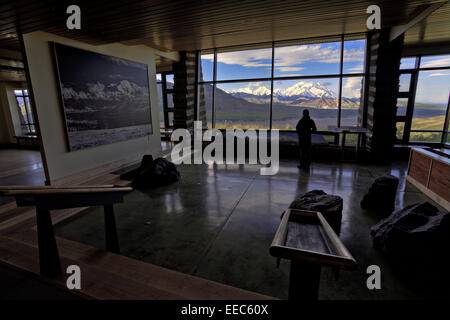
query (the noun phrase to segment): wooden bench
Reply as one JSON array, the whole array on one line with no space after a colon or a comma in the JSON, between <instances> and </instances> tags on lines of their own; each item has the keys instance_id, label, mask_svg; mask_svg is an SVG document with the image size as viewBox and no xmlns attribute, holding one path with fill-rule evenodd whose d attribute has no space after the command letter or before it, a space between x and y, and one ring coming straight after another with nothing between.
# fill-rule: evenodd
<instances>
[{"instance_id":1,"label":"wooden bench","mask_svg":"<svg viewBox=\"0 0 450 320\"><path fill-rule=\"evenodd\" d=\"M269 251L272 256L277 257L279 265L279 259L286 259L291 261L289 288L289 300L301 301L308 300L317 300L319 291L321 266L329 266L335 269L356 270L356 262L355 260L320 212L294 209L288 209L284 214Z\"/></svg>"},{"instance_id":2,"label":"wooden bench","mask_svg":"<svg viewBox=\"0 0 450 320\"><path fill-rule=\"evenodd\" d=\"M75 241L53 236L48 238L56 240L54 247L59 259L61 269L65 270L70 265L78 265L82 271L82 288L75 292L81 296L90 299L128 299L137 300L150 299L249 300L274 299L268 296L182 273L114 253L97 248ZM14 267L37 275L42 274L42 266L40 260L42 247L42 229L36 229L34 219L28 214L28 218L14 225L0 231L0 263L5 263ZM120 193L118 188L111 185L81 185L76 187L66 186L14 186L0 187L0 194L13 193L18 198L35 191L33 196L47 194L66 195L77 189L113 189ZM64 272L53 278L46 277L44 281L65 289L67 276ZM58 220L67 212L79 209L67 209L52 211L52 216ZM15 206L9 206L10 216L17 210L25 211L33 214L33 210L23 207L19 208Z\"/></svg>"},{"instance_id":3,"label":"wooden bench","mask_svg":"<svg viewBox=\"0 0 450 320\"><path fill-rule=\"evenodd\" d=\"M82 271L82 288L73 292L87 299L112 300L172 300L176 299L203 300L263 300L275 298L252 292L209 280L165 268L117 254L112 253L77 242L57 237L57 244L60 249L62 266L64 270L70 265L78 265ZM29 229L12 235L0 236L0 254L2 258L0 262L34 274L39 274L39 267L36 263L39 258L37 247L37 236L35 230ZM45 279L45 283L50 283L63 289L67 289L66 283L67 275L64 274L53 279Z\"/></svg>"},{"instance_id":4,"label":"wooden bench","mask_svg":"<svg viewBox=\"0 0 450 320\"><path fill-rule=\"evenodd\" d=\"M14 196L18 207L32 206L36 206L36 217L38 236L38 242L40 266L40 274L51 279L58 276L62 273L59 255L50 214L50 210L76 208L101 205L104 206L106 250L115 253L120 252L116 228L113 206L116 203L122 203L124 194L133 190L131 187L115 187L111 185L100 185L96 186L82 186L66 187L44 186L6 186L0 187L0 196Z\"/></svg>"},{"instance_id":5,"label":"wooden bench","mask_svg":"<svg viewBox=\"0 0 450 320\"><path fill-rule=\"evenodd\" d=\"M37 135L22 135L18 136L15 136L17 143L17 145L21 146L34 147L38 147L39 145L39 143Z\"/></svg>"}]
</instances>

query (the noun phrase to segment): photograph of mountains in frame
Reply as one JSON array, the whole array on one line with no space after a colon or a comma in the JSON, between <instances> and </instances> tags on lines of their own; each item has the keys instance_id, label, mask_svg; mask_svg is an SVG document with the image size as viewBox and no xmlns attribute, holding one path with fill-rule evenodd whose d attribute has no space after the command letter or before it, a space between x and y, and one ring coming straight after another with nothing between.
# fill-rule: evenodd
<instances>
[{"instance_id":1,"label":"photograph of mountains in frame","mask_svg":"<svg viewBox=\"0 0 450 320\"><path fill-rule=\"evenodd\" d=\"M152 125L147 65L120 58L100 54L52 42L51 45L54 55L59 90L64 117L69 152L135 138L152 134Z\"/></svg>"}]
</instances>

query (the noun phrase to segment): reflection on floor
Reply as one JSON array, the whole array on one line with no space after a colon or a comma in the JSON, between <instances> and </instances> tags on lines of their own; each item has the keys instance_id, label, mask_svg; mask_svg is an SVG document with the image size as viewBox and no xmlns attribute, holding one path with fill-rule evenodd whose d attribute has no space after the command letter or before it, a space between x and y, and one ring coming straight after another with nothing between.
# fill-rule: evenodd
<instances>
[{"instance_id":1,"label":"reflection on floor","mask_svg":"<svg viewBox=\"0 0 450 320\"><path fill-rule=\"evenodd\" d=\"M13 149L0 149L0 185L6 186L9 185L45 185L45 176L41 158L40 152L35 150ZM14 200L10 198L0 197L0 205Z\"/></svg>"},{"instance_id":2,"label":"reflection on floor","mask_svg":"<svg viewBox=\"0 0 450 320\"><path fill-rule=\"evenodd\" d=\"M429 199L412 186L405 187L406 162L401 162L386 166L373 166L337 163L315 163L309 173L298 171L296 162L281 162L279 174L272 176L259 176L259 167L246 165L211 166L203 165L179 165L182 181L171 186L145 191L136 191L126 196L125 203L115 207L122 254L140 260L190 274L249 290L281 298L287 298L289 266L285 261L277 270L275 259L269 255L268 250L280 220L280 215L296 196L313 189L321 189L328 193L340 195L344 200L344 206L341 239L359 263L358 271L341 273L337 282L331 271L323 267L319 299L384 299L433 297L438 293L414 286L414 281L403 280L382 255L373 249L369 231L370 227L379 221L380 217L360 208L359 202L375 178L388 172L400 178L396 207L401 208L409 204ZM97 247L104 248L102 208L90 208L77 218L56 227L56 235ZM372 264L380 265L382 272L382 290L368 290L366 286L366 267Z\"/></svg>"},{"instance_id":3,"label":"reflection on floor","mask_svg":"<svg viewBox=\"0 0 450 320\"><path fill-rule=\"evenodd\" d=\"M172 141L161 141L161 148L163 153L166 152L168 152L172 147L173 149L174 143Z\"/></svg>"}]
</instances>

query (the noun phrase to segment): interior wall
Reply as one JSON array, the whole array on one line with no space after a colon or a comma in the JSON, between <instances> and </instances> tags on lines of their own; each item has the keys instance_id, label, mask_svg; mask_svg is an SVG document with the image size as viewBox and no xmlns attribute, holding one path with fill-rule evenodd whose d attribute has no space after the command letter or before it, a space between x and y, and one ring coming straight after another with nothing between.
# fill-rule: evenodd
<instances>
[{"instance_id":1,"label":"interior wall","mask_svg":"<svg viewBox=\"0 0 450 320\"><path fill-rule=\"evenodd\" d=\"M8 135L9 137L8 128L8 123L6 115L5 116L6 112L4 111L5 107L3 100L2 93L0 92L0 145L4 145L9 143ZM3 91L1 87L1 83L0 85L0 91Z\"/></svg>"},{"instance_id":2,"label":"interior wall","mask_svg":"<svg viewBox=\"0 0 450 320\"><path fill-rule=\"evenodd\" d=\"M39 31L23 35L26 56L35 103L42 141L41 151L43 155L44 163L48 168L47 180L52 181L85 170L141 153L153 154L161 151L155 65L155 50L146 46L128 46L120 44L114 44L99 46L95 46ZM63 122L63 115L57 88L57 78L54 71L53 58L49 45L50 41L90 51L143 63L148 65L149 88L151 105L151 112L153 131L152 135L95 147L76 151L69 152L66 143L65 130Z\"/></svg>"},{"instance_id":3,"label":"interior wall","mask_svg":"<svg viewBox=\"0 0 450 320\"><path fill-rule=\"evenodd\" d=\"M4 87L4 83L0 83L0 145L9 144L9 131L10 121L8 115L7 108L8 106L5 98L6 92Z\"/></svg>"},{"instance_id":4,"label":"interior wall","mask_svg":"<svg viewBox=\"0 0 450 320\"><path fill-rule=\"evenodd\" d=\"M22 135L21 124L17 107L17 103L14 94L14 89L19 89L26 88L26 85L22 83L18 83L0 82L0 144L7 145L16 143L15 135Z\"/></svg>"}]
</instances>

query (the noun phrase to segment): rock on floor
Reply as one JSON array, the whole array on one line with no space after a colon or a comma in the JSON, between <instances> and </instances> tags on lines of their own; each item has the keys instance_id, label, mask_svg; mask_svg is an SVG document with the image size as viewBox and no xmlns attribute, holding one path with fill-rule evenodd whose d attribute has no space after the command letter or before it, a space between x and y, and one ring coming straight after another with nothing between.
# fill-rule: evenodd
<instances>
[{"instance_id":1,"label":"rock on floor","mask_svg":"<svg viewBox=\"0 0 450 320\"><path fill-rule=\"evenodd\" d=\"M389 215L395 208L395 202L396 196L399 180L397 177L390 175L384 175L375 179L375 180L370 188L368 193L364 196L361 202L361 207L366 209L378 211L385 216Z\"/></svg>"},{"instance_id":2,"label":"rock on floor","mask_svg":"<svg viewBox=\"0 0 450 320\"><path fill-rule=\"evenodd\" d=\"M373 237L373 246L378 249L382 250L395 260L403 263L428 264L433 264L448 261L447 257L450 245L450 216L449 212L439 212L439 209L427 202L423 202L408 206L391 214L388 218L382 220L371 228L371 234Z\"/></svg>"},{"instance_id":3,"label":"rock on floor","mask_svg":"<svg viewBox=\"0 0 450 320\"><path fill-rule=\"evenodd\" d=\"M340 233L342 216L343 204L343 200L341 197L334 195L330 195L321 190L313 190L306 193L299 198L295 200L291 203L290 208L314 211L317 211L321 213L333 229L339 236Z\"/></svg>"}]
</instances>

